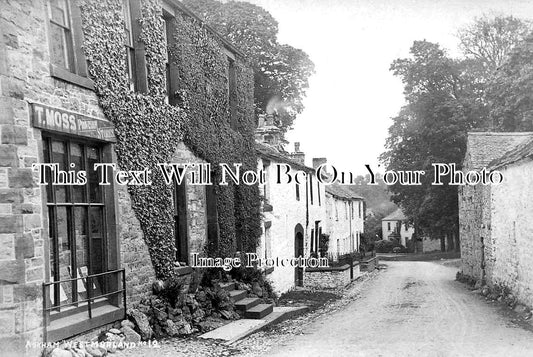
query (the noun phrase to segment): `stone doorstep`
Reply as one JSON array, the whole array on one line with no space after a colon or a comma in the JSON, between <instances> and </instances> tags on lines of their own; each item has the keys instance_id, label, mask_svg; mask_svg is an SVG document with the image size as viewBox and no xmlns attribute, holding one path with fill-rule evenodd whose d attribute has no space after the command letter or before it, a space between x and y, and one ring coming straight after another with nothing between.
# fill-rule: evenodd
<instances>
[{"instance_id":1,"label":"stone doorstep","mask_svg":"<svg viewBox=\"0 0 533 357\"><path fill-rule=\"evenodd\" d=\"M301 306L299 307L274 307L272 313L260 319L243 319L237 320L199 336L199 338L208 339L223 340L225 345L230 345L250 335L267 327L285 320L291 318L295 317L308 311L308 306Z\"/></svg>"},{"instance_id":2,"label":"stone doorstep","mask_svg":"<svg viewBox=\"0 0 533 357\"><path fill-rule=\"evenodd\" d=\"M235 283L233 282L227 282L225 283L219 283L220 287L224 290L228 291L229 292L235 290Z\"/></svg>"},{"instance_id":3,"label":"stone doorstep","mask_svg":"<svg viewBox=\"0 0 533 357\"><path fill-rule=\"evenodd\" d=\"M242 311L244 311L253 307L259 304L262 301L258 298L245 298L235 302L235 306L237 310Z\"/></svg>"},{"instance_id":4,"label":"stone doorstep","mask_svg":"<svg viewBox=\"0 0 533 357\"><path fill-rule=\"evenodd\" d=\"M255 306L250 308L245 311L245 317L251 319L260 319L268 315L273 312L273 309L274 305L272 304L259 304Z\"/></svg>"},{"instance_id":5,"label":"stone doorstep","mask_svg":"<svg viewBox=\"0 0 533 357\"><path fill-rule=\"evenodd\" d=\"M221 283L219 284L221 288L229 292L230 298L235 304L236 309L240 311L244 312L244 316L248 319L260 319L272 313L274 305L272 304L260 304L261 300L257 298L247 298L247 292L244 290L235 290L235 282L229 282L225 283Z\"/></svg>"},{"instance_id":6,"label":"stone doorstep","mask_svg":"<svg viewBox=\"0 0 533 357\"><path fill-rule=\"evenodd\" d=\"M229 292L230 296L230 297L234 303L246 297L247 293L245 290L233 290Z\"/></svg>"}]
</instances>

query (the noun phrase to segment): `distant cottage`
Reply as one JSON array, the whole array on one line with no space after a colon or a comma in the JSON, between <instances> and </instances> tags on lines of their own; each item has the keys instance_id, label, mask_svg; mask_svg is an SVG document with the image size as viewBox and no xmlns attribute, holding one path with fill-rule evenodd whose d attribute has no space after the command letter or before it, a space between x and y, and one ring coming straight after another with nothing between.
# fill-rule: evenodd
<instances>
[{"instance_id":1,"label":"distant cottage","mask_svg":"<svg viewBox=\"0 0 533 357\"><path fill-rule=\"evenodd\" d=\"M382 219L382 229L383 239L397 242L406 247L407 241L411 239L413 235L414 231L414 227L410 225L407 218L401 209L398 209Z\"/></svg>"},{"instance_id":2,"label":"distant cottage","mask_svg":"<svg viewBox=\"0 0 533 357\"><path fill-rule=\"evenodd\" d=\"M339 184L326 185L326 214L327 220L325 233L328 235L329 242L328 253L333 256L341 256L359 251L361 240L361 235L364 231L364 220L365 214L364 199L349 189Z\"/></svg>"}]
</instances>

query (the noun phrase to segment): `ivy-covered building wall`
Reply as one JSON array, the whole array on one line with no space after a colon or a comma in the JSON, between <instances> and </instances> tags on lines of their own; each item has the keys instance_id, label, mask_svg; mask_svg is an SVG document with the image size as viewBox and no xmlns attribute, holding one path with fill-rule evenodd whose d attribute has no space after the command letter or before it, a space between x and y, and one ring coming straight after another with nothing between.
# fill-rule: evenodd
<instances>
[{"instance_id":1,"label":"ivy-covered building wall","mask_svg":"<svg viewBox=\"0 0 533 357\"><path fill-rule=\"evenodd\" d=\"M43 301L53 300L55 296L43 296L43 283L51 282L54 249L60 249L60 257L67 257L81 266L86 253L74 253L75 249L83 250L83 239L103 233L105 250L98 253L104 270L125 269L128 306L149 294L154 279L176 279L175 205L175 187L164 184L155 165L162 162L193 163L211 163L215 182L219 180L219 163L243 163L241 170L256 169L257 158L253 140L253 75L244 55L205 26L177 1L72 0L63 2L43 0L33 1L14 0L0 3L0 309L1 344L8 350L21 351L27 341L41 342L44 336ZM48 212L61 211L63 206L51 202L44 187L37 184L38 176L31 165L46 161L48 143L55 151L63 142L67 151L64 155L74 157L74 147L80 145L85 156L96 147L105 158L123 170L141 170L147 166L153 172L151 186L123 186L115 184L102 188L106 201L100 204L107 211L101 222L89 214L86 225L76 226L78 216L61 221ZM257 186L235 185L214 187L217 239L208 242L207 187L188 185L185 190L188 252L223 256L235 254L237 250L254 251L260 232L260 198ZM74 117L80 120L112 124L113 139L85 137L69 131L57 120L58 127L45 128L34 123L39 109ZM125 4L128 4L136 77L133 87L127 64ZM72 48L57 46L65 32L72 41ZM61 267L61 280L74 268L73 264ZM55 223L67 232L63 238L54 227ZM99 232L100 225L108 228Z\"/></svg>"},{"instance_id":2,"label":"ivy-covered building wall","mask_svg":"<svg viewBox=\"0 0 533 357\"><path fill-rule=\"evenodd\" d=\"M83 1L80 6L84 37L84 51L89 64L88 69L93 80L100 104L107 118L114 123L117 137L116 153L120 167L131 170L149 167L156 173L156 163L170 162L179 142L183 140L193 153L211 164L216 182L220 181L219 163L242 163L242 171L255 169L253 101L253 74L244 57L232 48L177 2L169 3L165 12L158 1L142 0L138 22L140 28L138 40L144 45L147 82L146 93L133 92L129 89L124 44L123 2L118 0L103 1ZM221 256L231 255L238 251L254 251L260 234L260 198L257 186L231 185L215 187L219 237L216 246L209 246L207 254ZM164 279L172 278L174 257L172 188L164 184L161 175L155 175L152 186L130 188L134 210L140 222L150 253L157 277ZM167 105L166 97L175 102L180 106ZM165 75L166 65L171 75Z\"/></svg>"}]
</instances>

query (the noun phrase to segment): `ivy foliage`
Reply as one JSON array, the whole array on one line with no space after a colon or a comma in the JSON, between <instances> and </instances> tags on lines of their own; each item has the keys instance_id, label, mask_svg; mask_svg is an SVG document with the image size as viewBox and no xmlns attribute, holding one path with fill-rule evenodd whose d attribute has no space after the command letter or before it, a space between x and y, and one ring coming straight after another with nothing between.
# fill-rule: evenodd
<instances>
[{"instance_id":1,"label":"ivy foliage","mask_svg":"<svg viewBox=\"0 0 533 357\"><path fill-rule=\"evenodd\" d=\"M255 92L255 104L257 113L275 113L275 123L284 133L291 128L295 119L304 109L303 100L309 85L308 79L314 72L314 65L307 53L300 49L278 42L278 23L274 17L262 7L243 1L193 0L183 0L184 4L201 16L207 23L246 53L254 70Z\"/></svg>"},{"instance_id":2,"label":"ivy foliage","mask_svg":"<svg viewBox=\"0 0 533 357\"><path fill-rule=\"evenodd\" d=\"M214 165L216 177L220 177L218 163L243 162L243 169L256 169L257 160L253 139L253 74L239 57L235 62L236 86L232 95L237 100L233 128L230 127L230 110L226 93L228 80L225 55L221 44L197 20L180 16L176 17L175 49L170 49L172 61L178 65L180 89L183 100L181 108L166 103L166 68L167 48L164 35L165 30L160 5L157 0L142 0L139 22L141 30L139 41L144 44L146 59L148 91L141 94L130 89L127 76L122 0L80 0L85 54L89 64L88 69L105 116L114 123L117 142L115 148L120 168L126 170L152 169L152 186L128 186L133 208L140 224L158 280L174 278L175 247L172 187L165 184L155 165L162 162L170 162L181 140L197 155ZM220 245L212 249L211 254L233 255L237 247L254 251L260 234L259 192L257 186L230 185L216 187L220 237Z\"/></svg>"},{"instance_id":3,"label":"ivy foliage","mask_svg":"<svg viewBox=\"0 0 533 357\"><path fill-rule=\"evenodd\" d=\"M241 173L248 170L257 171L257 157L254 139L255 128L253 102L253 72L238 54L232 62L235 85L229 86L228 70L229 62L228 56L222 49L224 45L197 19L181 14L176 14L175 21L174 45L170 50L170 58L178 66L180 92L184 94L188 112L187 120L184 126L184 142L196 154L212 164L214 171L214 182L220 182L221 175L219 163L242 163ZM224 256L232 255L237 251L254 252L261 233L260 222L260 197L257 185L249 186L242 183L238 185L216 186L218 216L220 239L218 247L212 247L209 253ZM235 103L230 106L230 97Z\"/></svg>"}]
</instances>

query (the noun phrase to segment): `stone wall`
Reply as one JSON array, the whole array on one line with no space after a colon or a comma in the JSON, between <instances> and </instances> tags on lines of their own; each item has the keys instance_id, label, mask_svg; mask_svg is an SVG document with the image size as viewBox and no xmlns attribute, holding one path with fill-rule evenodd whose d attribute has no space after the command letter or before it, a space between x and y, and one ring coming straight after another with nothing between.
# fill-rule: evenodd
<instances>
[{"instance_id":1,"label":"stone wall","mask_svg":"<svg viewBox=\"0 0 533 357\"><path fill-rule=\"evenodd\" d=\"M434 252L441 251L441 240L439 239L433 239L429 236L425 235L422 238L422 252L426 253L429 252Z\"/></svg>"},{"instance_id":2,"label":"stone wall","mask_svg":"<svg viewBox=\"0 0 533 357\"><path fill-rule=\"evenodd\" d=\"M45 270L49 247L48 240L45 195L37 185L30 165L40 161L41 131L30 126L29 102L37 102L70 110L93 116L103 117L93 92L54 79L50 76L45 1L34 1L15 0L0 3L0 234L1 255L0 262L0 342L7 352L11 350L24 351L23 341L40 342L42 338L42 284L45 278Z\"/></svg>"},{"instance_id":3,"label":"stone wall","mask_svg":"<svg viewBox=\"0 0 533 357\"><path fill-rule=\"evenodd\" d=\"M328 289L339 289L344 287L352 281L351 276L350 265L347 264L340 267L318 268L307 268L304 273L304 286L309 288ZM353 270L353 279L360 277L360 267L358 263L354 263Z\"/></svg>"},{"instance_id":4,"label":"stone wall","mask_svg":"<svg viewBox=\"0 0 533 357\"><path fill-rule=\"evenodd\" d=\"M187 189L186 193L187 199L187 213L189 250L190 254L195 253L202 254L207 241L206 239L207 235L206 197L205 186L203 185L187 185ZM206 163L206 161L201 159L196 156L181 142L178 146L177 150L171 162L180 163Z\"/></svg>"},{"instance_id":5,"label":"stone wall","mask_svg":"<svg viewBox=\"0 0 533 357\"><path fill-rule=\"evenodd\" d=\"M492 231L492 221L491 206L495 206L491 192L496 186L484 186L480 184L478 185L459 187L459 234L462 265L461 266L461 273L480 282L485 281L491 285L493 268L495 263L495 237ZM463 163L463 173L472 170L479 170L489 165L491 161L500 157L507 151L518 146L531 138L532 133L512 133L475 132L468 134L467 150ZM516 186L513 181L500 186L498 190Z\"/></svg>"},{"instance_id":6,"label":"stone wall","mask_svg":"<svg viewBox=\"0 0 533 357\"><path fill-rule=\"evenodd\" d=\"M116 193L118 197L118 207L117 211L119 222L119 232L121 264L125 271L126 276L127 302L128 306L138 303L142 298L150 295L151 291L151 287L155 274L147 247L144 241L139 222L131 206L131 199L126 187L117 186Z\"/></svg>"},{"instance_id":7,"label":"stone wall","mask_svg":"<svg viewBox=\"0 0 533 357\"><path fill-rule=\"evenodd\" d=\"M360 270L362 271L371 272L377 268L379 264L379 258L377 257L371 257L373 258L362 260L360 263Z\"/></svg>"},{"instance_id":8,"label":"stone wall","mask_svg":"<svg viewBox=\"0 0 533 357\"><path fill-rule=\"evenodd\" d=\"M500 170L505 178L504 183L492 187L491 228L492 235L488 249L491 253L487 266L489 272L487 282L491 285L499 285L509 288L520 302L529 306L533 306L533 203L531 199L533 195L533 187L530 182L533 175L533 161L527 159Z\"/></svg>"},{"instance_id":9,"label":"stone wall","mask_svg":"<svg viewBox=\"0 0 533 357\"><path fill-rule=\"evenodd\" d=\"M489 204L487 200L490 192L490 186L471 185L473 186L464 186L459 189L459 224L460 228L459 233L461 238L460 242L461 246L461 257L462 261L461 272L478 280L484 279L483 265L484 255L484 246L485 238L482 234L483 226L490 225L489 221L483 222L483 210L487 209Z\"/></svg>"},{"instance_id":10,"label":"stone wall","mask_svg":"<svg viewBox=\"0 0 533 357\"><path fill-rule=\"evenodd\" d=\"M50 58L47 34L47 8L44 0L28 1L24 0L0 1L0 342L6 351L23 351L25 342L42 342L42 285L48 274L49 237L45 193L36 183L36 175L31 168L31 164L42 161L41 130L30 126L30 103L35 102L99 118L105 118L93 91L52 77L50 71ZM128 304L134 304L151 292L151 284L154 274L148 251L139 224L131 207L131 203L127 188L115 185L115 201L121 266L126 269ZM205 241L205 191L203 186L190 186L188 190L190 251L201 252ZM176 162L201 162L182 144L176 154Z\"/></svg>"}]
</instances>

